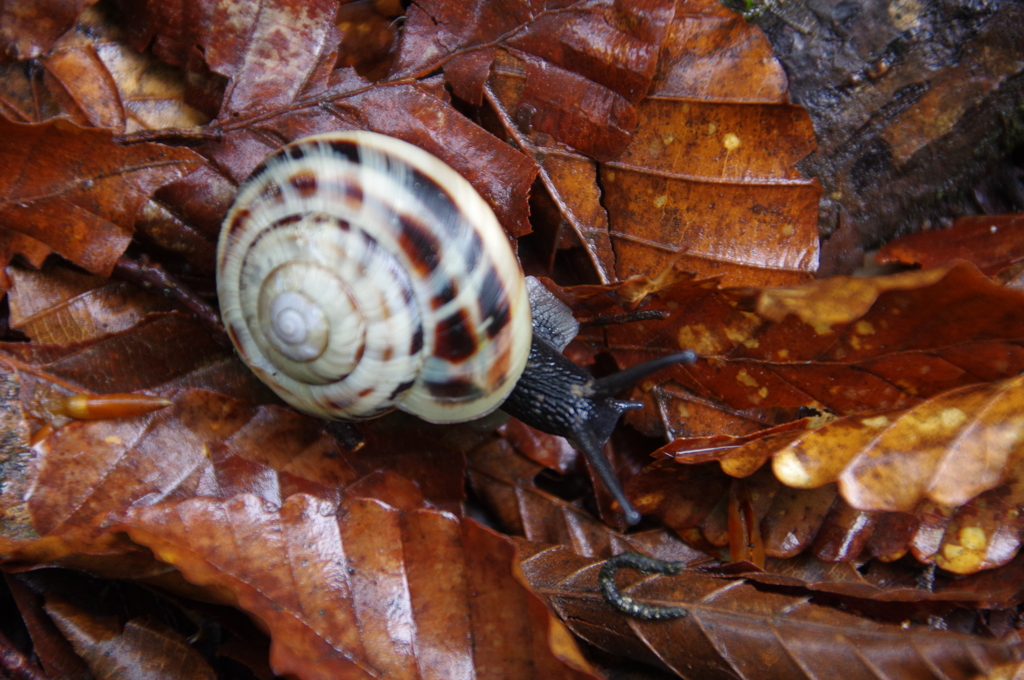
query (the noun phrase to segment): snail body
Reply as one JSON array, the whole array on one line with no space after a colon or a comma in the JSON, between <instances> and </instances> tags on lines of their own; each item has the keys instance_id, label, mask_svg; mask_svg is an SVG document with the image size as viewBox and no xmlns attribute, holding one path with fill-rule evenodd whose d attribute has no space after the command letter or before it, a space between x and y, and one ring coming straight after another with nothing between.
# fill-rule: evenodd
<instances>
[{"instance_id":1,"label":"snail body","mask_svg":"<svg viewBox=\"0 0 1024 680\"><path fill-rule=\"evenodd\" d=\"M242 359L284 400L303 412L330 419L353 420L372 418L398 407L433 423L473 421L500 407L537 429L568 438L585 455L632 525L640 516L626 498L602 450L621 414L642 404L614 399L614 394L641 377L670 364L694 359L692 352L663 357L598 380L560 354L578 328L570 310L534 279L527 284L506 236L490 208L463 177L435 157L407 143L368 131L320 134L295 141L272 153L245 181L225 219L218 244L217 286L224 324Z\"/></svg>"}]
</instances>

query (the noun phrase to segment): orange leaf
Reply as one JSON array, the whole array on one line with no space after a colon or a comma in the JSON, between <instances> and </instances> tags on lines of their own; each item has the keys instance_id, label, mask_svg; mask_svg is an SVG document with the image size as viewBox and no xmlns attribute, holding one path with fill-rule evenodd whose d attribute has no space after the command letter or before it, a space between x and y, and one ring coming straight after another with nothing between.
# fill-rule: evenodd
<instances>
[{"instance_id":1,"label":"orange leaf","mask_svg":"<svg viewBox=\"0 0 1024 680\"><path fill-rule=\"evenodd\" d=\"M32 126L20 125L0 120L0 135L5 141L0 147L0 164L8 170L0 180L0 217L5 227L30 237L90 272L109 276L116 260L129 244L136 214L157 188L192 171L201 159L191 150L154 144L143 144L125 147L114 144L109 133L82 130L60 123Z\"/></svg>"},{"instance_id":2,"label":"orange leaf","mask_svg":"<svg viewBox=\"0 0 1024 680\"><path fill-rule=\"evenodd\" d=\"M506 540L470 521L428 509L399 511L376 500L356 499L345 504L337 515L330 504L302 494L290 497L279 509L253 496L240 496L227 502L199 499L128 511L123 525L135 541L147 546L191 580L231 599L264 625L272 636L271 663L276 673L311 678L419 677L452 677L467 668L501 667L504 678L591 677L586 661L564 635L551 635L560 625L545 611L531 606L532 596L514 581L510 565L512 550Z\"/></svg>"},{"instance_id":3,"label":"orange leaf","mask_svg":"<svg viewBox=\"0 0 1024 680\"><path fill-rule=\"evenodd\" d=\"M925 231L907 235L891 241L882 247L875 256L876 260L883 263L919 264L924 268L946 265L957 259L969 260L989 276L994 276L1011 264L1024 259L1024 215L979 216L960 218L950 229Z\"/></svg>"}]
</instances>

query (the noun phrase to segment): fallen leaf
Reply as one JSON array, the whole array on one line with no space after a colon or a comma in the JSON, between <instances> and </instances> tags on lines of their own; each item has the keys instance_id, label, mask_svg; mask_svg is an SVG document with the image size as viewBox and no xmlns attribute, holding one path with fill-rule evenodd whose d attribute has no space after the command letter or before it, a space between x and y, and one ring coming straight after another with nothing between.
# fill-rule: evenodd
<instances>
[{"instance_id":1,"label":"fallen leaf","mask_svg":"<svg viewBox=\"0 0 1024 680\"><path fill-rule=\"evenodd\" d=\"M4 47L5 56L20 60L33 59L47 51L63 32L73 25L78 16L86 6L93 4L97 0L76 0L72 2L61 0L43 0L39 2L15 2L5 3L4 11L0 16L0 43Z\"/></svg>"},{"instance_id":2,"label":"fallen leaf","mask_svg":"<svg viewBox=\"0 0 1024 680\"><path fill-rule=\"evenodd\" d=\"M917 264L926 269L946 265L957 259L972 261L985 275L994 276L1010 265L1024 259L1024 216L1019 215L976 216L961 218L949 229L938 231L922 231L895 239L884 245L874 256L877 261L883 263Z\"/></svg>"},{"instance_id":3,"label":"fallen leaf","mask_svg":"<svg viewBox=\"0 0 1024 680\"><path fill-rule=\"evenodd\" d=\"M0 182L0 216L6 228L32 238L92 273L109 276L116 260L124 251L131 239L134 220L140 208L160 186L186 175L198 166L200 158L191 150L154 144L143 144L127 147L115 145L109 133L80 129L61 123L27 126L0 120L0 162L8 171Z\"/></svg>"},{"instance_id":4,"label":"fallen leaf","mask_svg":"<svg viewBox=\"0 0 1024 680\"><path fill-rule=\"evenodd\" d=\"M547 599L580 637L607 651L671 669L681 677L797 678L806 677L864 678L873 680L881 676L938 678L950 674L984 673L1021 655L1020 642L1016 634L993 640L911 624L904 626L880 622L810 603L806 597L759 590L741 580L723 580L690 570L676 576L620 577L619 591L645 604L684 606L688 615L669 621L643 621L622 616L603 600L596 578L602 561L579 557L562 546L521 546L522 569L533 589Z\"/></svg>"},{"instance_id":5,"label":"fallen leaf","mask_svg":"<svg viewBox=\"0 0 1024 680\"><path fill-rule=\"evenodd\" d=\"M452 676L460 669L501 668L504 678L593 677L586 661L567 637L550 633L561 626L544 610L531 607L531 595L514 580L510 564L512 549L502 538L471 521L429 509L399 511L373 499L352 499L336 511L331 504L302 494L290 497L280 508L244 494L228 501L197 499L128 511L123 528L194 582L225 594L265 625L272 635L271 663L276 673L312 678ZM549 645L554 639L561 643L554 651Z\"/></svg>"}]
</instances>

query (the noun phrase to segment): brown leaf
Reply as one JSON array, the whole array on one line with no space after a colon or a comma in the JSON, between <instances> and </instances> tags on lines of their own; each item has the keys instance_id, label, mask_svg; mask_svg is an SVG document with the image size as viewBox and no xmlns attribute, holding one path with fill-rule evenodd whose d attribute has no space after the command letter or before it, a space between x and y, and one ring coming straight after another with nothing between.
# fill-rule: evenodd
<instances>
[{"instance_id":1,"label":"brown leaf","mask_svg":"<svg viewBox=\"0 0 1024 680\"><path fill-rule=\"evenodd\" d=\"M1000 484L1020 459L1023 421L1016 400L1024 397L1024 383L1019 376L1007 380L966 387L939 395L907 410L868 417L854 416L840 419L786 443L774 453L773 465L776 476L789 486L809 489L837 480L845 498L855 509L903 511L913 508L923 497L946 506L959 506L975 496Z\"/></svg>"},{"instance_id":2,"label":"brown leaf","mask_svg":"<svg viewBox=\"0 0 1024 680\"><path fill-rule=\"evenodd\" d=\"M198 49L211 70L230 79L222 107L222 115L257 108L272 108L290 103L302 90L324 55L336 49L338 43L332 41L337 4L328 0L315 0L303 3L266 2L257 7L213 0L186 2L180 0L175 2L122 2L122 11L129 17L132 45L141 50L152 40L154 53L169 64L188 66L196 59Z\"/></svg>"},{"instance_id":3,"label":"brown leaf","mask_svg":"<svg viewBox=\"0 0 1024 680\"><path fill-rule=\"evenodd\" d=\"M751 508L767 557L786 558L808 552L819 559L831 562L857 561L872 556L890 562L909 554L921 563L934 564L949 572L967 574L1008 564L1020 551L1020 533L1024 523L1016 509L1024 492L1018 463L999 485L956 508L923 501L907 512L857 511L844 501L834 483L814 489L791 489L779 483L766 467L746 479L753 487ZM732 543L731 496L735 482L711 465L682 465L664 460L655 462L627 483L626 493L642 513L657 516L692 545L716 556Z\"/></svg>"},{"instance_id":4,"label":"brown leaf","mask_svg":"<svg viewBox=\"0 0 1024 680\"><path fill-rule=\"evenodd\" d=\"M616 270L619 279L638 274L654 275L674 262L703 276L721 275L727 285L783 285L805 279L818 265L817 206L820 189L796 170L795 163L814 150L815 143L810 121L803 109L789 105L783 72L761 31L715 2L693 0L679 3L661 58L651 95L638 106L639 129L625 153L602 167L601 183L610 217L610 231L617 255Z\"/></svg>"},{"instance_id":5,"label":"brown leaf","mask_svg":"<svg viewBox=\"0 0 1024 680\"><path fill-rule=\"evenodd\" d=\"M764 571L745 569L738 564L702 568L708 573L742 577L752 582L774 586L797 587L816 592L836 595L855 610L866 607L865 600L888 604L874 607L874 612L889 619L911 617L918 621L931 616L955 618L959 607L984 608L1001 607L1014 604L1024 595L1019 592L1019 577L1024 558L1018 557L1005 567L965 577L952 577L939 570L919 571L909 570L902 564L873 561L862 564L826 562L808 554L795 559L768 559ZM905 603L916 603L916 607L905 607Z\"/></svg>"},{"instance_id":6,"label":"brown leaf","mask_svg":"<svg viewBox=\"0 0 1024 680\"><path fill-rule=\"evenodd\" d=\"M686 440L678 440L660 451L683 463L720 459L726 471L740 477L748 474L770 456L777 479L792 487L811 489L837 480L842 494L853 507L863 510L908 511L924 498L946 506L960 506L972 498L1002 483L1021 458L1019 431L1023 425L1016 402L1023 390L1020 376L1001 381L973 385L940 394L905 410L868 413L833 420L815 429L788 432L783 436L760 438L707 455L701 441L696 442L702 455L688 457Z\"/></svg>"},{"instance_id":7,"label":"brown leaf","mask_svg":"<svg viewBox=\"0 0 1024 680\"><path fill-rule=\"evenodd\" d=\"M0 15L0 40L7 57L20 60L33 59L46 52L57 38L72 25L86 6L93 4L97 0L61 0L19 1L15 0L4 3L3 11Z\"/></svg>"},{"instance_id":8,"label":"brown leaf","mask_svg":"<svg viewBox=\"0 0 1024 680\"><path fill-rule=\"evenodd\" d=\"M161 671L169 677L187 677L199 680L212 680L217 677L214 671L199 654L183 638L171 631L144 621L132 620L121 626L114 621L94 616L70 603L52 597L45 607L52 620L74 647L77 653L86 661L94 675L101 677L129 675L137 671L139 667L159 664Z\"/></svg>"},{"instance_id":9,"label":"brown leaf","mask_svg":"<svg viewBox=\"0 0 1024 680\"><path fill-rule=\"evenodd\" d=\"M496 46L529 55L564 73L573 73L633 101L641 99L646 93L657 62L657 53L673 10L669 1L651 0L617 7L595 2L580 2L538 11L526 1L500 5L478 1L468 4L428 0L409 7L405 30L392 78L431 72L453 60L458 81L449 74L457 95L476 105L482 101L482 87L495 53Z\"/></svg>"},{"instance_id":10,"label":"brown leaf","mask_svg":"<svg viewBox=\"0 0 1024 680\"><path fill-rule=\"evenodd\" d=\"M373 499L349 500L336 515L332 505L302 494L290 497L280 509L245 494L227 502L199 499L132 510L125 516L125 530L195 582L230 593L240 606L265 624L272 634L271 662L277 674L295 674L305 678L410 677L451 677L460 668L501 668L505 678L592 677L574 644L551 651L549 639L568 640L551 632L561 625L530 604L530 595L512 580L510 544L473 522L429 509L399 511Z\"/></svg>"},{"instance_id":11,"label":"brown leaf","mask_svg":"<svg viewBox=\"0 0 1024 680\"><path fill-rule=\"evenodd\" d=\"M642 301L644 311L669 310L668 316L590 330L590 337L596 345L607 345L620 365L628 366L657 355L691 347L703 358L694 365L673 367L640 385L640 394L651 407L628 420L651 434L667 430L669 437L742 436L799 418L802 408L843 415L885 409L906 408L948 390L1006 378L1024 368L1024 353L1018 343L1024 338L1024 299L1019 292L996 285L969 264L867 279L835 277L792 288L757 290L717 290L708 282L682 281L659 284L645 279L613 289L625 305L639 305L629 285L651 295ZM593 288L564 289L562 297L582 315L609 313L613 299Z\"/></svg>"},{"instance_id":12,"label":"brown leaf","mask_svg":"<svg viewBox=\"0 0 1024 680\"><path fill-rule=\"evenodd\" d=\"M732 11L720 4L703 0L684 0L677 3L675 18L669 27L650 94L656 97L677 97L696 100L762 104L787 102L788 87L782 66L774 57L771 47L764 35Z\"/></svg>"},{"instance_id":13,"label":"brown leaf","mask_svg":"<svg viewBox=\"0 0 1024 680\"><path fill-rule=\"evenodd\" d=\"M57 677L69 680L90 680L92 676L86 664L75 652L71 644L61 633L43 609L44 601L42 596L23 583L21 578L5 574L4 579L27 631L32 640L32 645L41 666L51 679Z\"/></svg>"},{"instance_id":14,"label":"brown leaf","mask_svg":"<svg viewBox=\"0 0 1024 680\"><path fill-rule=\"evenodd\" d=\"M144 144L127 147L114 145L108 133L80 130L61 123L29 126L0 121L0 134L5 140L0 147L0 164L8 170L0 181L0 216L6 228L27 235L90 272L109 276L116 261L130 241L135 216L142 205L158 187L187 174L198 165L199 158L190 150L154 144Z\"/></svg>"},{"instance_id":15,"label":"brown leaf","mask_svg":"<svg viewBox=\"0 0 1024 680\"><path fill-rule=\"evenodd\" d=\"M681 3L667 29L672 41L665 41L652 95L636 105L626 119L623 107L590 103L581 107L574 102L602 100L598 94L559 84L574 75L540 66L534 57L498 55L486 92L503 132L538 159L544 185L551 197L548 222L561 226L545 240L553 261L555 250L580 245L603 283L638 273L653 275L675 261L704 275L726 274L728 282L758 285L799 281L817 266L817 185L802 178L793 165L813 149L813 133L804 111L786 103L784 77L760 31L714 3ZM694 63L700 65L696 75L743 74L741 78L723 78L721 84L690 80ZM603 138L587 132L593 124L578 108L602 121ZM575 93L572 107L557 102L566 90ZM576 141L576 136L593 139L587 146ZM559 142L574 146L580 153L569 152ZM598 166L587 155L607 163Z\"/></svg>"},{"instance_id":16,"label":"brown leaf","mask_svg":"<svg viewBox=\"0 0 1024 680\"><path fill-rule=\"evenodd\" d=\"M165 298L152 296L127 283L107 280L82 274L68 269L51 269L45 272L9 267L6 273L13 282L7 296L10 307L10 327L23 332L31 340L37 343L69 344L93 340L108 334L130 329L152 312L171 311L171 304Z\"/></svg>"},{"instance_id":17,"label":"brown leaf","mask_svg":"<svg viewBox=\"0 0 1024 680\"><path fill-rule=\"evenodd\" d=\"M96 393L125 393L148 389L215 386L221 391L231 394L240 393L269 402L269 393L242 363L211 338L208 330L180 313L152 314L130 329L113 333L78 345L46 345L15 343L0 345L0 351L9 359L47 373L50 379L84 391Z\"/></svg>"},{"instance_id":18,"label":"brown leaf","mask_svg":"<svg viewBox=\"0 0 1024 680\"><path fill-rule=\"evenodd\" d=\"M0 80L0 111L11 121L37 123L60 117L83 127L102 127L120 133L168 127L186 128L207 123L211 114L202 95L219 88L208 73L186 75L183 70L167 66L151 54L139 52L126 45L123 31L117 21L121 18L102 6L85 8L75 23L34 61L1 66L4 75Z\"/></svg>"},{"instance_id":19,"label":"brown leaf","mask_svg":"<svg viewBox=\"0 0 1024 680\"><path fill-rule=\"evenodd\" d=\"M607 556L626 550L634 550L669 561L702 561L708 558L683 544L672 532L662 529L626 534L616 531L575 505L538 488L533 481L542 468L515 452L504 439L485 443L470 453L467 462L469 480L476 494L482 498L507 533L523 537L532 542L563 544L582 556Z\"/></svg>"},{"instance_id":20,"label":"brown leaf","mask_svg":"<svg viewBox=\"0 0 1024 680\"><path fill-rule=\"evenodd\" d=\"M579 636L604 650L669 668L683 678L709 677L770 678L844 678L912 677L933 678L984 672L1021 656L1021 642L1015 634L996 640L915 626L887 624L809 603L806 597L760 591L740 580L722 580L688 570L677 576L619 577L620 591L643 603L686 607L687 616L670 621L643 621L624 617L604 601L596 581L601 562L577 556L560 546L521 546L522 569L532 587L548 601Z\"/></svg>"},{"instance_id":21,"label":"brown leaf","mask_svg":"<svg viewBox=\"0 0 1024 680\"><path fill-rule=\"evenodd\" d=\"M624 154L603 166L601 181L610 217L610 232L618 255L617 272L620 279L637 274L654 275L677 260L685 268L705 276L722 274L729 285L775 285L800 281L818 267L816 208L820 191L814 182L800 178L794 164L810 151L813 138L806 114L796 107L689 103L685 105L653 98L640 105L640 128ZM770 274L767 270L789 272L788 276Z\"/></svg>"},{"instance_id":22,"label":"brown leaf","mask_svg":"<svg viewBox=\"0 0 1024 680\"><path fill-rule=\"evenodd\" d=\"M918 264L925 268L944 266L957 259L969 260L987 275L994 276L1011 264L1024 259L1024 215L979 216L960 218L950 229L938 231L925 231L907 235L889 242L876 253L875 259L882 263Z\"/></svg>"},{"instance_id":23,"label":"brown leaf","mask_svg":"<svg viewBox=\"0 0 1024 680\"><path fill-rule=\"evenodd\" d=\"M515 418L510 418L497 432L513 446L519 452L536 462L548 468L564 474L572 470L578 462L580 453L572 447L564 437L545 434L526 425Z\"/></svg>"},{"instance_id":24,"label":"brown leaf","mask_svg":"<svg viewBox=\"0 0 1024 680\"><path fill-rule=\"evenodd\" d=\"M167 66L151 55L138 52L126 45L123 33L111 20L110 15L93 8L84 12L75 28L61 37L40 61L46 71L44 82L49 83L53 95L72 119L82 125L106 128L118 133L128 133L165 127L183 128L205 124L210 119L188 101L188 85L184 72Z\"/></svg>"},{"instance_id":25,"label":"brown leaf","mask_svg":"<svg viewBox=\"0 0 1024 680\"><path fill-rule=\"evenodd\" d=\"M622 151L636 127L635 103L646 93L653 75L657 56L672 10L669 3L657 1L611 7L598 3L580 3L535 14L526 6L510 12L506 6L478 3L479 21L467 22L458 15L463 11L432 2L423 15L411 10L409 20L437 21L441 31L406 31L402 54L421 70L434 61L444 63L445 75L459 97L478 104L485 97L499 118L493 125L538 161L551 200L541 208L551 214L544 219L553 225L565 221L571 231L548 238L553 247L564 248L581 242L600 281L613 279L614 256L607 232L607 215L600 201L595 165L589 157L612 158ZM581 154L570 152L565 145L577 148ZM424 41L434 49L423 48Z\"/></svg>"},{"instance_id":26,"label":"brown leaf","mask_svg":"<svg viewBox=\"0 0 1024 680\"><path fill-rule=\"evenodd\" d=\"M470 181L495 211L501 223L514 235L529 232L527 195L536 172L535 163L471 122L452 107L438 79L375 87L344 68L335 72L340 75L328 89L254 122L244 118L224 124L224 139L199 148L212 163L173 188L176 193L188 195L194 190L206 195L208 200L196 203L194 219L206 224L218 224L225 213L237 187L268 154L286 141L313 134L350 129L368 129L408 141L439 157Z\"/></svg>"}]
</instances>

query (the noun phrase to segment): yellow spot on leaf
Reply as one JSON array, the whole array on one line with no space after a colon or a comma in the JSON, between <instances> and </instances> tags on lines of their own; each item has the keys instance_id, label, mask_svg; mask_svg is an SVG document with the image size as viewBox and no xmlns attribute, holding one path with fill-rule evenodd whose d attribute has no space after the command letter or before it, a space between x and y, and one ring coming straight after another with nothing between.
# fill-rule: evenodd
<instances>
[{"instance_id":1,"label":"yellow spot on leaf","mask_svg":"<svg viewBox=\"0 0 1024 680\"><path fill-rule=\"evenodd\" d=\"M958 533L958 538L961 544L966 548L974 550L982 550L986 548L987 544L987 540L986 535L983 529L979 527L963 527Z\"/></svg>"},{"instance_id":2,"label":"yellow spot on leaf","mask_svg":"<svg viewBox=\"0 0 1024 680\"><path fill-rule=\"evenodd\" d=\"M767 387L761 387L758 391L758 395L763 399L767 397L769 392Z\"/></svg>"},{"instance_id":3,"label":"yellow spot on leaf","mask_svg":"<svg viewBox=\"0 0 1024 680\"><path fill-rule=\"evenodd\" d=\"M872 324L867 321L862 320L857 322L854 326L855 332L861 335L870 335L875 333L874 328Z\"/></svg>"},{"instance_id":4,"label":"yellow spot on leaf","mask_svg":"<svg viewBox=\"0 0 1024 680\"><path fill-rule=\"evenodd\" d=\"M956 429L968 420L968 416L962 409L951 407L943 410L937 414L924 418L916 417L912 414L907 418L913 418L913 425L917 431L923 435L939 434L952 431Z\"/></svg>"},{"instance_id":5,"label":"yellow spot on leaf","mask_svg":"<svg viewBox=\"0 0 1024 680\"><path fill-rule=\"evenodd\" d=\"M742 144L740 139L735 133L726 133L723 138L723 144L727 151L732 151L738 148Z\"/></svg>"},{"instance_id":6,"label":"yellow spot on leaf","mask_svg":"<svg viewBox=\"0 0 1024 680\"><path fill-rule=\"evenodd\" d=\"M666 146L668 146L675 141L674 135L670 133L667 133L662 136L662 143Z\"/></svg>"},{"instance_id":7,"label":"yellow spot on leaf","mask_svg":"<svg viewBox=\"0 0 1024 680\"><path fill-rule=\"evenodd\" d=\"M795 226L791 223L787 223L783 225L781 232L785 236L789 236L793 235L795 231Z\"/></svg>"},{"instance_id":8,"label":"yellow spot on leaf","mask_svg":"<svg viewBox=\"0 0 1024 680\"><path fill-rule=\"evenodd\" d=\"M123 440L117 436L112 435L104 438L104 443L119 445L123 444Z\"/></svg>"},{"instance_id":9,"label":"yellow spot on leaf","mask_svg":"<svg viewBox=\"0 0 1024 680\"><path fill-rule=\"evenodd\" d=\"M739 328L731 326L727 326L722 329L726 337L732 342L739 343L746 341L749 337L745 328Z\"/></svg>"},{"instance_id":10,"label":"yellow spot on leaf","mask_svg":"<svg viewBox=\"0 0 1024 680\"><path fill-rule=\"evenodd\" d=\"M812 480L811 476L796 454L791 449L784 449L774 457L772 465L776 478L788 486L796 488L808 488Z\"/></svg>"},{"instance_id":11,"label":"yellow spot on leaf","mask_svg":"<svg viewBox=\"0 0 1024 680\"><path fill-rule=\"evenodd\" d=\"M787 359L789 355L789 350L785 349L781 349L777 351L777 355L778 359L783 360Z\"/></svg>"},{"instance_id":12,"label":"yellow spot on leaf","mask_svg":"<svg viewBox=\"0 0 1024 680\"><path fill-rule=\"evenodd\" d=\"M717 125L713 123L709 123L708 126L708 134L711 135L715 134L717 131Z\"/></svg>"},{"instance_id":13,"label":"yellow spot on leaf","mask_svg":"<svg viewBox=\"0 0 1024 680\"><path fill-rule=\"evenodd\" d=\"M963 574L976 572L980 568L984 558L984 554L963 546L954 544L946 544L939 555L936 555L935 564L941 568L951 572Z\"/></svg>"},{"instance_id":14,"label":"yellow spot on leaf","mask_svg":"<svg viewBox=\"0 0 1024 680\"><path fill-rule=\"evenodd\" d=\"M759 386L757 382L753 377L749 375L744 368L737 373L736 380L742 384L749 387L757 387Z\"/></svg>"},{"instance_id":15,"label":"yellow spot on leaf","mask_svg":"<svg viewBox=\"0 0 1024 680\"><path fill-rule=\"evenodd\" d=\"M825 335L832 334L833 332L831 325L827 323L821 322L814 322L812 325L813 328L818 335Z\"/></svg>"},{"instance_id":16,"label":"yellow spot on leaf","mask_svg":"<svg viewBox=\"0 0 1024 680\"><path fill-rule=\"evenodd\" d=\"M866 426L873 429L880 429L889 425L889 419L885 416L877 416L872 418L862 419L861 423Z\"/></svg>"},{"instance_id":17,"label":"yellow spot on leaf","mask_svg":"<svg viewBox=\"0 0 1024 680\"><path fill-rule=\"evenodd\" d=\"M688 408L685 404L680 404L676 410L679 417L684 419L688 418L692 415Z\"/></svg>"},{"instance_id":18,"label":"yellow spot on leaf","mask_svg":"<svg viewBox=\"0 0 1024 680\"><path fill-rule=\"evenodd\" d=\"M614 181L616 178L616 174L614 170L609 169L605 169L603 173L603 179L607 181Z\"/></svg>"},{"instance_id":19,"label":"yellow spot on leaf","mask_svg":"<svg viewBox=\"0 0 1024 680\"><path fill-rule=\"evenodd\" d=\"M655 207L660 209L667 203L668 199L667 195L656 196L653 202Z\"/></svg>"},{"instance_id":20,"label":"yellow spot on leaf","mask_svg":"<svg viewBox=\"0 0 1024 680\"><path fill-rule=\"evenodd\" d=\"M642 507L651 508L656 507L665 500L666 497L664 493L660 492L651 492L632 499L636 504Z\"/></svg>"},{"instance_id":21,"label":"yellow spot on leaf","mask_svg":"<svg viewBox=\"0 0 1024 680\"><path fill-rule=\"evenodd\" d=\"M943 422L946 427L953 428L958 427L966 421L968 417L965 412L958 408L949 408L942 411L941 416Z\"/></svg>"},{"instance_id":22,"label":"yellow spot on leaf","mask_svg":"<svg viewBox=\"0 0 1024 680\"><path fill-rule=\"evenodd\" d=\"M678 333L678 340L680 349L692 349L699 355L712 355L721 353L723 348L715 334L702 324L694 324L681 327Z\"/></svg>"}]
</instances>

